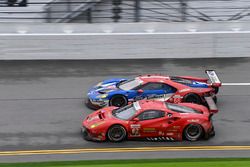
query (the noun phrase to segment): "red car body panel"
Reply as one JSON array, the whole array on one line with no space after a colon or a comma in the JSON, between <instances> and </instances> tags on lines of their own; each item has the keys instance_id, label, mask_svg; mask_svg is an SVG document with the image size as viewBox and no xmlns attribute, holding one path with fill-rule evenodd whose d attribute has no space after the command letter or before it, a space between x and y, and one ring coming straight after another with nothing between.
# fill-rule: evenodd
<instances>
[{"instance_id":1,"label":"red car body panel","mask_svg":"<svg viewBox=\"0 0 250 167\"><path fill-rule=\"evenodd\" d=\"M201 82L208 82L208 79L207 78L203 78L190 76L179 76L179 78L188 79L189 80L193 80Z\"/></svg>"},{"instance_id":2,"label":"red car body panel","mask_svg":"<svg viewBox=\"0 0 250 167\"><path fill-rule=\"evenodd\" d=\"M187 125L192 124L197 124L201 125L204 131L204 135L207 136L213 131L213 126L210 117L211 115L208 109L204 106L191 103L181 103L177 105L181 106L185 106L193 109L201 113L182 113L176 112L171 110L167 107L165 102L150 100L142 100L130 105L134 105L137 103L140 107L136 112L131 118L127 120L123 120L119 119L112 115L112 111L118 107L107 107L96 111L85 118L82 125L87 131L92 141L93 140L102 141L106 140L106 135L110 127L114 125L119 125L123 126L126 130L127 134L127 139L144 139L160 141L162 140L175 141L183 141L183 131ZM140 114L148 110L158 110L164 112L164 116L162 117L148 120L144 120L140 121L136 119Z\"/></svg>"}]
</instances>

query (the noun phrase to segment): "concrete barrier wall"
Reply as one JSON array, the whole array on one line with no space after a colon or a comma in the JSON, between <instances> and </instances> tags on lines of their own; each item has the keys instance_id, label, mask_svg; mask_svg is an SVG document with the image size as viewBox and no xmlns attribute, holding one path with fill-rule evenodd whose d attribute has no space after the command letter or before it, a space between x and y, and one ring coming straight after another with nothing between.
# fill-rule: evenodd
<instances>
[{"instance_id":1,"label":"concrete barrier wall","mask_svg":"<svg viewBox=\"0 0 250 167\"><path fill-rule=\"evenodd\" d=\"M179 58L232 57L249 57L250 53L250 27L250 23L172 23L150 24L142 23L136 24L90 24L43 24L39 25L31 24L25 25L5 24L0 26L0 60L15 60L50 59L131 59L154 58Z\"/></svg>"}]
</instances>

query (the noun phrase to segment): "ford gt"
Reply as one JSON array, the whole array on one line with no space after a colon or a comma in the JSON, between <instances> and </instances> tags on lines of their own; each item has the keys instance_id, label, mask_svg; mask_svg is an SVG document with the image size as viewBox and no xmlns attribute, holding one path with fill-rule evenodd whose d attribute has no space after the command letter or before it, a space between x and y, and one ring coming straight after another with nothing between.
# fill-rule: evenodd
<instances>
[{"instance_id":1,"label":"ford gt","mask_svg":"<svg viewBox=\"0 0 250 167\"><path fill-rule=\"evenodd\" d=\"M151 75L144 75L136 77L132 79L116 78L105 80L96 85L90 89L87 96L86 103L88 107L94 109L98 109L107 106L115 106L120 107L125 106L130 103L136 101L143 99L153 99L161 101L166 101L172 103L177 103L184 102L201 104L207 106L204 96L208 95L212 96L215 102L217 101L216 94L218 93L221 83L215 71L211 70L207 70L206 72L210 79L205 78L201 78L188 76L173 76Z\"/></svg>"}]
</instances>

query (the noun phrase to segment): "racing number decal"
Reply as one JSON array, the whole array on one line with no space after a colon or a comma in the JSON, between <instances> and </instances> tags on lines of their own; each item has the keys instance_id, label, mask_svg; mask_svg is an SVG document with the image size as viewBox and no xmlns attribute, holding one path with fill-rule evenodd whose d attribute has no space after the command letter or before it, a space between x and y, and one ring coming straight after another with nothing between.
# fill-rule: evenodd
<instances>
[{"instance_id":1,"label":"racing number decal","mask_svg":"<svg viewBox=\"0 0 250 167\"><path fill-rule=\"evenodd\" d=\"M140 136L139 129L140 128L132 128L131 135L134 136Z\"/></svg>"},{"instance_id":2,"label":"racing number decal","mask_svg":"<svg viewBox=\"0 0 250 167\"><path fill-rule=\"evenodd\" d=\"M178 95L174 95L173 97L174 103L180 103L182 98L182 96Z\"/></svg>"},{"instance_id":3,"label":"racing number decal","mask_svg":"<svg viewBox=\"0 0 250 167\"><path fill-rule=\"evenodd\" d=\"M139 124L131 124L131 136L140 136L140 131L141 125Z\"/></svg>"}]
</instances>

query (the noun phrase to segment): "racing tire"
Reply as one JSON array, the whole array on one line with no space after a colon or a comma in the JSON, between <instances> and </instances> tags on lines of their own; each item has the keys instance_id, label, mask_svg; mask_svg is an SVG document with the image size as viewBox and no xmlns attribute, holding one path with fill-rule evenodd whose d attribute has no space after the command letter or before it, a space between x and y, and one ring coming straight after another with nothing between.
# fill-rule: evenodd
<instances>
[{"instance_id":1,"label":"racing tire","mask_svg":"<svg viewBox=\"0 0 250 167\"><path fill-rule=\"evenodd\" d=\"M185 95L183 99L184 102L191 103L201 104L202 103L201 99L197 94L191 93L186 95Z\"/></svg>"},{"instance_id":2,"label":"racing tire","mask_svg":"<svg viewBox=\"0 0 250 167\"><path fill-rule=\"evenodd\" d=\"M200 139L203 135L203 129L201 125L197 124L191 124L187 125L183 132L183 135L186 140L191 141L196 141Z\"/></svg>"},{"instance_id":3,"label":"racing tire","mask_svg":"<svg viewBox=\"0 0 250 167\"><path fill-rule=\"evenodd\" d=\"M121 95L117 95L113 96L110 100L109 105L111 106L122 107L127 105L128 103L128 101L126 97Z\"/></svg>"},{"instance_id":4,"label":"racing tire","mask_svg":"<svg viewBox=\"0 0 250 167\"><path fill-rule=\"evenodd\" d=\"M120 125L115 125L111 126L108 130L107 135L108 140L112 142L119 142L123 141L126 138L127 134L127 133L124 127Z\"/></svg>"}]
</instances>

